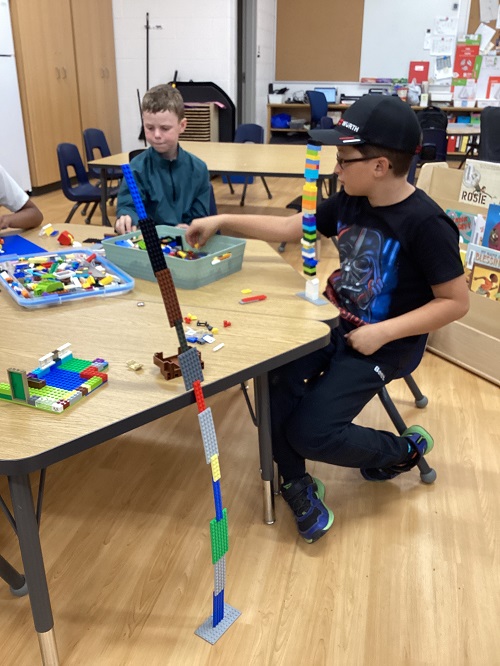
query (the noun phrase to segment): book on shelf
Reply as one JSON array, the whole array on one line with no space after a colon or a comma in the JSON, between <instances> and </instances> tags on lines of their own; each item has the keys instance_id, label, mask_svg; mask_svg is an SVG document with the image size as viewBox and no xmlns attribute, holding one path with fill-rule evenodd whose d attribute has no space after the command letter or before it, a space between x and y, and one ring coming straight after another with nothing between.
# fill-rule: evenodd
<instances>
[{"instance_id":1,"label":"book on shelf","mask_svg":"<svg viewBox=\"0 0 500 666\"><path fill-rule=\"evenodd\" d=\"M500 164L478 160L466 159L459 197L459 201L471 203L486 207L493 203L500 201Z\"/></svg>"},{"instance_id":2,"label":"book on shelf","mask_svg":"<svg viewBox=\"0 0 500 666\"><path fill-rule=\"evenodd\" d=\"M500 252L480 245L469 243L466 252L466 260L465 264L467 268L471 269L475 262L482 264L496 270L500 270Z\"/></svg>"},{"instance_id":3,"label":"book on shelf","mask_svg":"<svg viewBox=\"0 0 500 666\"><path fill-rule=\"evenodd\" d=\"M500 251L500 204L490 204L488 208L482 240L482 244L483 246L493 250Z\"/></svg>"},{"instance_id":4,"label":"book on shelf","mask_svg":"<svg viewBox=\"0 0 500 666\"><path fill-rule=\"evenodd\" d=\"M410 61L409 66L408 82L411 83L414 81L418 84L422 84L424 82L429 80L429 61Z\"/></svg>"},{"instance_id":5,"label":"book on shelf","mask_svg":"<svg viewBox=\"0 0 500 666\"><path fill-rule=\"evenodd\" d=\"M483 264L475 260L468 278L470 291L484 297L489 298L500 303L500 293L499 289L500 283L500 268L495 269L488 265Z\"/></svg>"},{"instance_id":6,"label":"book on shelf","mask_svg":"<svg viewBox=\"0 0 500 666\"><path fill-rule=\"evenodd\" d=\"M454 209L446 209L446 213L453 221L457 227L460 235L461 242L467 244L471 241L472 233L474 226L476 214L465 212Z\"/></svg>"}]
</instances>

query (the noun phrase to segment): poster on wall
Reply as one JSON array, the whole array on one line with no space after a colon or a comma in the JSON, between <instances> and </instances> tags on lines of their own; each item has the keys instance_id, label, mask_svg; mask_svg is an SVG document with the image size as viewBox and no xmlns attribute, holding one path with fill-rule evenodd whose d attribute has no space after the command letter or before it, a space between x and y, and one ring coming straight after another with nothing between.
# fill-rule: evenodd
<instances>
[{"instance_id":1,"label":"poster on wall","mask_svg":"<svg viewBox=\"0 0 500 666\"><path fill-rule=\"evenodd\" d=\"M457 40L455 52L455 57L453 69L453 85L460 85L460 83L455 83L455 80L478 79L482 58L479 54L481 41L481 37L472 36Z\"/></svg>"}]
</instances>

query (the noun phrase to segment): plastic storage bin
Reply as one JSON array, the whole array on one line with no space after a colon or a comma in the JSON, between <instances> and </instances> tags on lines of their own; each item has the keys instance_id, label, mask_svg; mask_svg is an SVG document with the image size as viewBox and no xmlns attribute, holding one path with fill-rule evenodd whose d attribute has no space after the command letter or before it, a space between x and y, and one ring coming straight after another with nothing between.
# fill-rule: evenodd
<instances>
[{"instance_id":1,"label":"plastic storage bin","mask_svg":"<svg viewBox=\"0 0 500 666\"><path fill-rule=\"evenodd\" d=\"M94 253L88 249L71 249L71 250L48 252L47 251L16 256L11 255L5 260L0 259L0 284L20 306L33 309L62 304L69 301L93 297L105 297L128 292L134 288L134 280L127 274L107 259ZM99 278L95 267L100 266L105 270L105 274L113 276L113 283L97 287L90 286L87 290L83 286L72 291L47 293L37 296L25 287L26 279L26 267L35 261L40 264L40 272L45 271L45 277L57 277L55 273L50 273L49 265L63 261L71 265L66 270L76 272L76 261L82 269L82 275L87 271L97 282ZM95 259L92 264L88 264L87 259L94 254ZM44 269L43 263L47 264Z\"/></svg>"},{"instance_id":2,"label":"plastic storage bin","mask_svg":"<svg viewBox=\"0 0 500 666\"><path fill-rule=\"evenodd\" d=\"M177 288L188 289L195 289L210 283L241 270L246 240L219 235L214 235L202 249L208 255L194 260L187 260L176 257L165 255L167 266L171 272L174 284ZM105 249L107 258L132 276L152 281L156 281L146 250L125 247L115 244L120 240L137 238L142 234L139 230L117 237L104 240L102 244ZM191 248L184 240L185 230L167 225L159 225L155 228L160 238L168 236L175 237L181 236L183 240L183 248ZM218 256L229 253L230 257L217 261Z\"/></svg>"}]
</instances>

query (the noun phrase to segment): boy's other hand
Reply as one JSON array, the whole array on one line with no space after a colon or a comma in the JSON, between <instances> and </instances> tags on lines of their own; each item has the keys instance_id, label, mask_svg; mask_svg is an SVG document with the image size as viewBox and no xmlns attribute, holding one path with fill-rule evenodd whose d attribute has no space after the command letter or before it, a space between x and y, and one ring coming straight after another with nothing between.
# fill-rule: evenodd
<instances>
[{"instance_id":1,"label":"boy's other hand","mask_svg":"<svg viewBox=\"0 0 500 666\"><path fill-rule=\"evenodd\" d=\"M219 225L219 221L218 216L209 216L211 217L200 218L193 220L186 232L185 238L191 247L203 247L210 238L218 231Z\"/></svg>"},{"instance_id":2,"label":"boy's other hand","mask_svg":"<svg viewBox=\"0 0 500 666\"><path fill-rule=\"evenodd\" d=\"M345 339L348 345L358 352L364 355L370 355L374 353L389 341L382 328L375 324L367 324L351 331L344 336Z\"/></svg>"},{"instance_id":3,"label":"boy's other hand","mask_svg":"<svg viewBox=\"0 0 500 666\"><path fill-rule=\"evenodd\" d=\"M116 234L123 234L128 233L137 229L137 227L129 215L124 215L117 218L114 229Z\"/></svg>"}]
</instances>

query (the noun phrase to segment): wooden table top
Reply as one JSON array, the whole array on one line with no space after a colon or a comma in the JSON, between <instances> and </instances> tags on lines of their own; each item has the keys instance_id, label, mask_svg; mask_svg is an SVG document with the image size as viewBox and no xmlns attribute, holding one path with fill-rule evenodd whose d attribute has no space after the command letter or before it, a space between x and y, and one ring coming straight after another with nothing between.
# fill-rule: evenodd
<instances>
[{"instance_id":1,"label":"wooden table top","mask_svg":"<svg viewBox=\"0 0 500 666\"><path fill-rule=\"evenodd\" d=\"M228 173L243 173L255 175L293 177L303 177L306 153L306 145L235 143L209 142L181 141L181 147L203 160L207 165L208 171L215 174ZM326 177L331 176L336 164L337 149L333 146L323 146L320 155L320 175ZM89 165L96 167L116 167L129 162L128 153L121 153L89 162Z\"/></svg>"},{"instance_id":2,"label":"wooden table top","mask_svg":"<svg viewBox=\"0 0 500 666\"><path fill-rule=\"evenodd\" d=\"M0 473L7 474L34 471L192 403L192 392L186 392L182 378L165 381L152 361L153 354L160 351L167 355L177 354L177 339L174 329L170 329L164 307L154 292L154 284L136 280L136 290L126 296L100 297L69 302L59 306L29 310L21 308L7 293L0 294L2 310L2 328L0 381L7 381L7 368L14 367L29 371L37 367L39 357L69 341L75 357L86 359L103 358L110 363L108 384L62 414L52 414L26 406L0 403ZM200 348L205 365L203 388L208 396L269 370L326 344L331 330L323 322L304 317L305 310L314 306L293 295L295 287L287 289L287 319L280 314L282 310L277 296L253 305L233 307L228 317L227 299L233 299L232 288L223 286L230 276L204 287L203 295L196 290L178 290L182 313L194 312L219 328L217 343L224 342L224 348L214 354L209 344ZM282 264L288 269L284 287L295 275L301 283L302 278L277 255L278 261L263 251L261 261L257 258L260 242L252 241L254 248L248 255L249 275L259 272L264 264L269 284L280 274ZM135 372L127 368L126 363L131 358L143 364L143 369ZM85 235L91 230L81 225L59 225L63 228L79 227ZM54 238L44 239L48 250L55 250ZM224 318L230 318L231 326L224 329L222 323ZM142 307L136 306L139 299L146 304ZM252 254L258 268L252 267Z\"/></svg>"}]
</instances>

